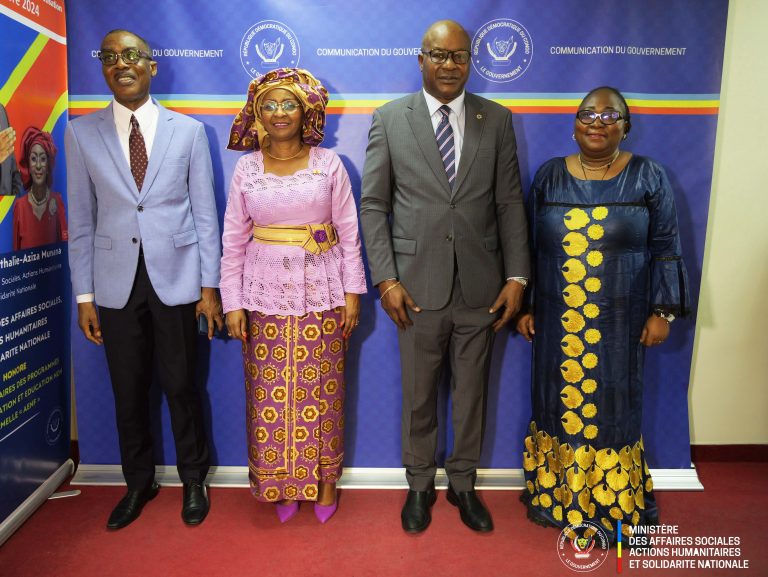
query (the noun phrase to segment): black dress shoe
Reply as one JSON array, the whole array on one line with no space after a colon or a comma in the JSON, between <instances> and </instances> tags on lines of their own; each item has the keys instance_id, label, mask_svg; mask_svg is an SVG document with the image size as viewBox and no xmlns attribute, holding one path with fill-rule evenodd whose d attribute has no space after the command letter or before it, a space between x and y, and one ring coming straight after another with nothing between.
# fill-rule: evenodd
<instances>
[{"instance_id":1,"label":"black dress shoe","mask_svg":"<svg viewBox=\"0 0 768 577\"><path fill-rule=\"evenodd\" d=\"M183 492L183 506L181 515L184 522L188 525L197 525L202 523L209 511L209 501L205 485L196 481L184 483Z\"/></svg>"},{"instance_id":2,"label":"black dress shoe","mask_svg":"<svg viewBox=\"0 0 768 577\"><path fill-rule=\"evenodd\" d=\"M156 496L159 490L159 485L153 482L149 489L141 491L129 490L113 510L107 522L107 529L114 530L120 529L130 524L139 517L145 504Z\"/></svg>"},{"instance_id":3,"label":"black dress shoe","mask_svg":"<svg viewBox=\"0 0 768 577\"><path fill-rule=\"evenodd\" d=\"M453 505L459 508L461 518L464 524L473 530L480 532L489 532L493 530L493 523L489 512L478 498L475 490L456 493L449 484L447 495L447 500Z\"/></svg>"},{"instance_id":4,"label":"black dress shoe","mask_svg":"<svg viewBox=\"0 0 768 577\"><path fill-rule=\"evenodd\" d=\"M431 521L430 507L436 502L436 493L434 487L424 491L419 491L409 490L401 515L402 526L404 530L409 533L418 533L424 531L429 525Z\"/></svg>"}]
</instances>

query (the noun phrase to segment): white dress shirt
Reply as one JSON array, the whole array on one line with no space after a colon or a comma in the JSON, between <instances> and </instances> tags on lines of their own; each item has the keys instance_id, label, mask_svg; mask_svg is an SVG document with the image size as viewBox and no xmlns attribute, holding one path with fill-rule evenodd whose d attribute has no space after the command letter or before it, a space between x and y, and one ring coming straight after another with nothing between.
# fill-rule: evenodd
<instances>
[{"instance_id":1,"label":"white dress shirt","mask_svg":"<svg viewBox=\"0 0 768 577\"><path fill-rule=\"evenodd\" d=\"M120 145L127 163L130 168L129 138L131 130L130 117L134 115L139 125L140 131L144 139L148 158L150 157L156 131L159 114L157 107L150 98L134 112L113 99L112 106L115 125ZM76 295L76 303L93 302L96 296L92 293Z\"/></svg>"},{"instance_id":2,"label":"white dress shirt","mask_svg":"<svg viewBox=\"0 0 768 577\"><path fill-rule=\"evenodd\" d=\"M142 135L144 139L147 152L147 158L150 157L156 131L159 112L151 98L135 111L133 111L115 101L112 102L115 126L117 131L119 141L128 165L130 166L129 139L131 128L130 119L133 114L136 118Z\"/></svg>"}]
</instances>

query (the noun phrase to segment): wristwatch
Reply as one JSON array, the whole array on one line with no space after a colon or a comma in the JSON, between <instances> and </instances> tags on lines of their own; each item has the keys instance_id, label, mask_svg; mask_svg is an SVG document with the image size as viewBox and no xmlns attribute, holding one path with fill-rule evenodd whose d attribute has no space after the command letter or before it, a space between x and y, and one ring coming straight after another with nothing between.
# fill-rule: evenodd
<instances>
[{"instance_id":1,"label":"wristwatch","mask_svg":"<svg viewBox=\"0 0 768 577\"><path fill-rule=\"evenodd\" d=\"M659 309L654 309L653 314L665 320L669 323L673 322L676 318L673 314L669 313L665 313L665 312Z\"/></svg>"}]
</instances>

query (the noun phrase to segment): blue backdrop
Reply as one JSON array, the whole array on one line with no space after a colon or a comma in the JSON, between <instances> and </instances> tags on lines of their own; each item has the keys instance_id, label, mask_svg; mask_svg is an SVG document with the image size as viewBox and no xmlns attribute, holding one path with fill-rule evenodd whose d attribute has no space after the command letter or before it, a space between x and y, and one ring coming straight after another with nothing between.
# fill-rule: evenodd
<instances>
[{"instance_id":1,"label":"blue backdrop","mask_svg":"<svg viewBox=\"0 0 768 577\"><path fill-rule=\"evenodd\" d=\"M438 17L457 19L473 34L473 68L467 89L502 102L514 111L523 184L527 188L537 167L548 158L573 153L572 116L581 97L595 85L615 85L628 96L635 118L625 149L657 159L666 167L675 189L694 312L698 299L714 150L727 11L726 0L657 0L583 3L555 0L532 3L520 0L436 1L327 1L322 3L287 0L163 3L135 1L129 10L116 10L114 1L70 0L68 18L79 33L69 43L71 115L83 114L107 104L110 99L95 54L106 31L125 27L145 37L152 46L159 68L151 90L162 103L200 119L206 126L215 170L217 204L223 216L228 184L238 154L224 150L232 117L242 104L251 75L279 65L309 68L332 93L325 144L342 155L358 198L372 108L421 87L416 55L424 29ZM361 324L351 343L347 372L346 466L360 467L400 467L400 389L396 329L381 310L373 292L363 299ZM647 455L652 468L681 468L690 466L687 396L696 315L691 320L676 322L666 346L650 350L647 358L644 427ZM481 467L520 468L521 441L530 416L530 346L519 337L506 332L497 340L492 373L486 442ZM245 465L244 391L239 343L200 342L199 373L206 401L215 461L221 465ZM112 396L103 352L77 335L73 344L81 460L89 464L119 464ZM157 392L157 411L162 417L158 463L175 463L168 416ZM450 429L442 437L442 447L450 443Z\"/></svg>"},{"instance_id":2,"label":"blue backdrop","mask_svg":"<svg viewBox=\"0 0 768 577\"><path fill-rule=\"evenodd\" d=\"M17 197L0 196L0 377L0 522L13 512L68 459L70 440L70 292L66 242L13 251L14 206L28 206L28 199L22 190ZM0 37L3 49L0 55L0 100L17 135L15 155L18 164L22 136L27 127L33 126L51 133L56 146L61 150L66 122L66 56L65 19L62 13L46 3L34 15L22 7L5 3L0 8ZM60 154L52 176L52 190L61 194L65 204L56 208L66 211L66 178L63 159Z\"/></svg>"}]
</instances>

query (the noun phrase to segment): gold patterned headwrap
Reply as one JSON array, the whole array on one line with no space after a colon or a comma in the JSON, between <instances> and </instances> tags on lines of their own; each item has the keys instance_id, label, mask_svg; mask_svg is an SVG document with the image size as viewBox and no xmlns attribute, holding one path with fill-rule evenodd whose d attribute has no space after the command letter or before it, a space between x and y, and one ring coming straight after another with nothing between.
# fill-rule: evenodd
<instances>
[{"instance_id":1,"label":"gold patterned headwrap","mask_svg":"<svg viewBox=\"0 0 768 577\"><path fill-rule=\"evenodd\" d=\"M231 127L229 142L227 148L231 150L259 150L268 136L261 120L261 101L265 94L274 89L279 88L290 91L302 105L303 111L302 141L309 146L315 146L321 143L324 137L325 117L325 109L328 102L328 92L308 70L293 68L280 68L271 71L253 80L249 85L245 106L236 116Z\"/></svg>"}]
</instances>

